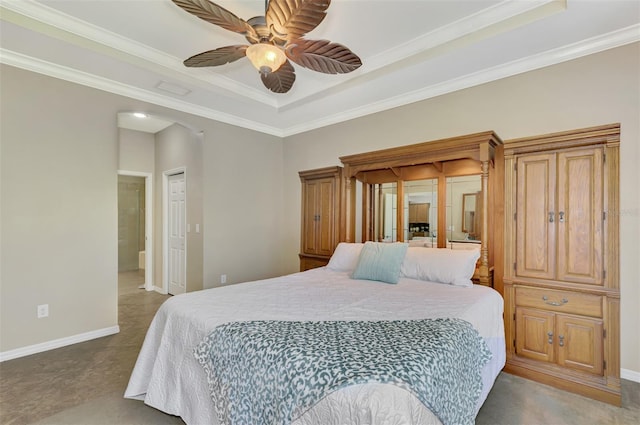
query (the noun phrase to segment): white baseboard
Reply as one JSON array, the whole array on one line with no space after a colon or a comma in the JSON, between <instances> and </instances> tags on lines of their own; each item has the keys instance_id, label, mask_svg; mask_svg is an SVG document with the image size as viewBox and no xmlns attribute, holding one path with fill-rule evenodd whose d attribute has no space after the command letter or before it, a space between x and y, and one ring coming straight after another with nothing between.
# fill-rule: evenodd
<instances>
[{"instance_id":1,"label":"white baseboard","mask_svg":"<svg viewBox=\"0 0 640 425\"><path fill-rule=\"evenodd\" d=\"M629 380L640 383L640 372L634 371L627 369L621 369L621 378Z\"/></svg>"},{"instance_id":2,"label":"white baseboard","mask_svg":"<svg viewBox=\"0 0 640 425\"><path fill-rule=\"evenodd\" d=\"M0 352L0 362L6 361L42 352L94 339L118 333L120 330L118 325L110 327L88 332L54 340L3 352Z\"/></svg>"},{"instance_id":3,"label":"white baseboard","mask_svg":"<svg viewBox=\"0 0 640 425\"><path fill-rule=\"evenodd\" d=\"M152 290L153 290L161 294L166 295L169 293L165 291L164 291L162 287L155 286L154 285Z\"/></svg>"}]
</instances>

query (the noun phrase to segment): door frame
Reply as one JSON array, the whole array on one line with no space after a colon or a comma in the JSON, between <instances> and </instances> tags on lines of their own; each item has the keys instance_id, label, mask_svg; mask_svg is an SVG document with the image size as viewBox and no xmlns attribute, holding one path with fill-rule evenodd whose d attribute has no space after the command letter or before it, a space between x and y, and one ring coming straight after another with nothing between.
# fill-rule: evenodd
<instances>
[{"instance_id":1,"label":"door frame","mask_svg":"<svg viewBox=\"0 0 640 425\"><path fill-rule=\"evenodd\" d=\"M146 291L151 291L154 289L153 280L153 174L151 173L123 170L118 170L116 174L121 175L139 177L143 177L145 182L145 281L144 286Z\"/></svg>"},{"instance_id":2,"label":"door frame","mask_svg":"<svg viewBox=\"0 0 640 425\"><path fill-rule=\"evenodd\" d=\"M168 186L169 177L178 174L183 174L185 183L185 227L186 231L185 236L186 239L184 252L185 258L185 292L187 284L188 244L188 238L189 230L187 222L188 201L187 170L186 165L168 170L162 171L162 285L161 294L168 294L169 282L169 276L168 272L169 264L169 222L168 218L169 208L168 202L169 198L169 184Z\"/></svg>"}]
</instances>

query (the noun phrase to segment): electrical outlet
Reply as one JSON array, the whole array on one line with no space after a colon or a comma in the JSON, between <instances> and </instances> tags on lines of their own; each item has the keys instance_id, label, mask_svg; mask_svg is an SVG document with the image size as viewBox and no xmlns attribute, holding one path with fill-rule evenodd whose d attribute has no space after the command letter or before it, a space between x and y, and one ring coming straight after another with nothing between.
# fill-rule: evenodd
<instances>
[{"instance_id":1,"label":"electrical outlet","mask_svg":"<svg viewBox=\"0 0 640 425\"><path fill-rule=\"evenodd\" d=\"M49 313L49 306L48 304L44 304L42 305L38 305L37 308L37 318L43 318L48 317Z\"/></svg>"},{"instance_id":2,"label":"electrical outlet","mask_svg":"<svg viewBox=\"0 0 640 425\"><path fill-rule=\"evenodd\" d=\"M220 282L221 284L225 284L227 280L227 276L226 274L222 274L220 277Z\"/></svg>"}]
</instances>

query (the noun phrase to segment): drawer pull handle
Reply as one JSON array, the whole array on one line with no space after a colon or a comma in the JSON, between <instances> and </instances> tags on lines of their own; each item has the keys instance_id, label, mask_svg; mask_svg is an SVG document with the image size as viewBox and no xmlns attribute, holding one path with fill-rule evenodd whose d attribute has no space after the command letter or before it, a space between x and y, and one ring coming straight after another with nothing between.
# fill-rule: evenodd
<instances>
[{"instance_id":1,"label":"drawer pull handle","mask_svg":"<svg viewBox=\"0 0 640 425\"><path fill-rule=\"evenodd\" d=\"M549 217L549 222L552 223L554 222L554 212L550 212L548 213Z\"/></svg>"},{"instance_id":2,"label":"drawer pull handle","mask_svg":"<svg viewBox=\"0 0 640 425\"><path fill-rule=\"evenodd\" d=\"M549 301L547 296L543 296L542 299L546 304L554 306L561 306L569 302L568 301L566 298L563 298L560 302L550 301Z\"/></svg>"},{"instance_id":3,"label":"drawer pull handle","mask_svg":"<svg viewBox=\"0 0 640 425\"><path fill-rule=\"evenodd\" d=\"M547 334L548 338L548 342L549 344L553 344L553 332L548 332Z\"/></svg>"},{"instance_id":4,"label":"drawer pull handle","mask_svg":"<svg viewBox=\"0 0 640 425\"><path fill-rule=\"evenodd\" d=\"M564 337L565 336L561 335L559 337L559 346L562 347L564 346Z\"/></svg>"}]
</instances>

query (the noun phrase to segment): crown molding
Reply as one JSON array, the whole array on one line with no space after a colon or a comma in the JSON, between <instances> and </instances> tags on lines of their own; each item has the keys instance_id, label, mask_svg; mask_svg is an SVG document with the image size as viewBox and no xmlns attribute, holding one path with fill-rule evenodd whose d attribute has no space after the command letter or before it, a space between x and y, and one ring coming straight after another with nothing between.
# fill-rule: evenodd
<instances>
[{"instance_id":1,"label":"crown molding","mask_svg":"<svg viewBox=\"0 0 640 425\"><path fill-rule=\"evenodd\" d=\"M198 116L280 137L284 137L282 131L275 127L269 126L237 116L204 107L118 82L81 71L28 56L2 48L0 48L0 62L9 65L41 74L105 91L188 113Z\"/></svg>"},{"instance_id":2,"label":"crown molding","mask_svg":"<svg viewBox=\"0 0 640 425\"><path fill-rule=\"evenodd\" d=\"M333 82L309 91L304 95L285 98L278 98L267 92L238 82L226 77L204 69L185 68L180 59L89 23L32 0L3 1L2 7L24 17L37 21L56 29L64 31L63 37L70 42L75 38L91 41L111 50L115 56L157 72L158 65L195 84L214 85L239 95L272 107L277 110L282 110L311 100L329 88L346 87L351 80L365 76L370 73L392 67L400 61L405 61L436 48L446 49L448 44L469 36L479 38L487 36L486 30L493 28L497 32L501 26L511 25L513 20L526 20L528 15L553 13L566 7L566 0L540 0L518 1L507 0L456 21L367 59L366 63L357 71ZM13 18L15 23L22 25L21 18Z\"/></svg>"},{"instance_id":3,"label":"crown molding","mask_svg":"<svg viewBox=\"0 0 640 425\"><path fill-rule=\"evenodd\" d=\"M243 118L168 97L59 65L37 59L4 49L0 49L0 62L42 74L155 104L210 119L264 133L279 137L285 137L331 125L460 90L515 75L531 71L636 42L640 42L640 23L623 29L504 64L397 96L359 108L355 108L302 124L284 128L269 126Z\"/></svg>"},{"instance_id":4,"label":"crown molding","mask_svg":"<svg viewBox=\"0 0 640 425\"><path fill-rule=\"evenodd\" d=\"M511 20L518 20L518 25L534 18L526 15L537 10L539 14L533 16L546 15L566 9L566 0L550 0L516 1L506 0L495 5L464 17L413 39L401 45L380 53L368 59L367 71L371 71L386 67L396 62L402 61L468 36L473 39L482 38L488 35L480 32L494 28L494 32L500 32L502 24L511 27L517 24ZM547 10L539 10L545 6Z\"/></svg>"},{"instance_id":5,"label":"crown molding","mask_svg":"<svg viewBox=\"0 0 640 425\"><path fill-rule=\"evenodd\" d=\"M7 14L3 14L3 20L7 20L46 34L46 28L28 26L23 23L25 18L39 22L49 27L64 31L56 35L68 42L79 44L78 40L90 41L110 50L115 57L156 72L159 66L167 69L194 84L207 87L214 85L233 93L275 108L279 105L277 99L265 92L256 88L245 85L219 74L204 69L194 68L186 68L183 64L182 60L129 38L125 37L89 23L32 0L22 0L18 1L3 1L1 7L18 15L13 18Z\"/></svg>"},{"instance_id":6,"label":"crown molding","mask_svg":"<svg viewBox=\"0 0 640 425\"><path fill-rule=\"evenodd\" d=\"M406 93L361 107L345 111L317 120L283 129L283 133L285 137L350 120L446 94L516 75L557 64L636 42L640 42L640 23L610 33L554 49L477 72L429 86L415 91Z\"/></svg>"},{"instance_id":7,"label":"crown molding","mask_svg":"<svg viewBox=\"0 0 640 425\"><path fill-rule=\"evenodd\" d=\"M279 110L285 110L310 101L328 90L342 86L346 87L355 80L371 77L375 73L391 71L400 64L423 58L427 55L441 54L454 48L459 47L461 43L469 43L491 36L517 24L521 25L532 20L566 9L566 0L541 0L521 1L503 0L502 2L452 22L406 42L401 45L386 50L366 59L361 67L354 72L347 74L331 83L326 83L320 88L301 97L284 99L279 104Z\"/></svg>"}]
</instances>

